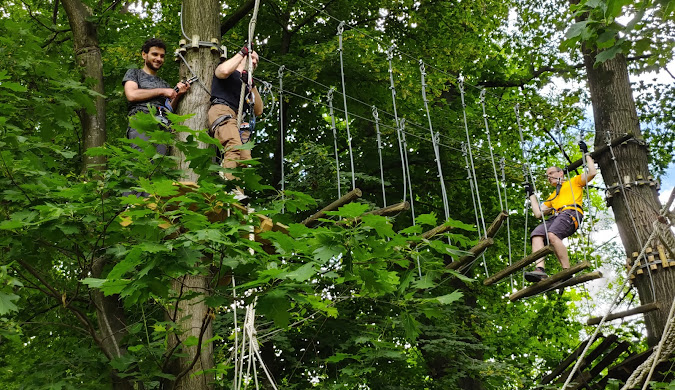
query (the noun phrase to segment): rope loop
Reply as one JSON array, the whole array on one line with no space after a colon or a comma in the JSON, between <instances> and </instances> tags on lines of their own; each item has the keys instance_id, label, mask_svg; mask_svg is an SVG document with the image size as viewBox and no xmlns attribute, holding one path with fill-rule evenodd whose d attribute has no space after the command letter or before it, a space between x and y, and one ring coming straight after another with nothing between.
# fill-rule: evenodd
<instances>
[{"instance_id":1,"label":"rope loop","mask_svg":"<svg viewBox=\"0 0 675 390\"><path fill-rule=\"evenodd\" d=\"M405 118L400 118L399 121L399 127L401 132L404 132L405 128Z\"/></svg>"},{"instance_id":2,"label":"rope loop","mask_svg":"<svg viewBox=\"0 0 675 390\"><path fill-rule=\"evenodd\" d=\"M343 21L341 21L338 26L337 29L337 35L342 35L344 31L345 22Z\"/></svg>"},{"instance_id":3,"label":"rope loop","mask_svg":"<svg viewBox=\"0 0 675 390\"><path fill-rule=\"evenodd\" d=\"M278 77L281 78L283 77L283 74L285 69L285 65L281 65L278 70Z\"/></svg>"},{"instance_id":4,"label":"rope loop","mask_svg":"<svg viewBox=\"0 0 675 390\"><path fill-rule=\"evenodd\" d=\"M331 104L333 100L333 95L335 90L336 89L332 87L330 88L329 89L327 95L327 99Z\"/></svg>"},{"instance_id":5,"label":"rope loop","mask_svg":"<svg viewBox=\"0 0 675 390\"><path fill-rule=\"evenodd\" d=\"M422 75L426 75L424 62L423 61L421 58L419 61L420 73L421 71Z\"/></svg>"},{"instance_id":6,"label":"rope loop","mask_svg":"<svg viewBox=\"0 0 675 390\"><path fill-rule=\"evenodd\" d=\"M480 101L481 103L485 103L486 90L485 89L481 89L480 94Z\"/></svg>"},{"instance_id":7,"label":"rope loop","mask_svg":"<svg viewBox=\"0 0 675 390\"><path fill-rule=\"evenodd\" d=\"M393 58L393 53L395 49L395 45L391 45L387 50L387 60L391 61ZM391 68L390 71L391 73Z\"/></svg>"},{"instance_id":8,"label":"rope loop","mask_svg":"<svg viewBox=\"0 0 675 390\"><path fill-rule=\"evenodd\" d=\"M379 114L376 106L372 106L372 114L373 116L376 121L379 120Z\"/></svg>"}]
</instances>

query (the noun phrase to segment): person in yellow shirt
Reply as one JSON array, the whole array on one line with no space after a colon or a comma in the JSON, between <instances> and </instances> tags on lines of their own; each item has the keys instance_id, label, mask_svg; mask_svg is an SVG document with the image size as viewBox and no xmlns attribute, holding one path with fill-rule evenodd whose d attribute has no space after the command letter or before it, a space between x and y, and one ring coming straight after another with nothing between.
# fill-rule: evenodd
<instances>
[{"instance_id":1,"label":"person in yellow shirt","mask_svg":"<svg viewBox=\"0 0 675 390\"><path fill-rule=\"evenodd\" d=\"M584 213L582 206L583 196L583 188L594 178L597 173L594 161L588 152L588 148L584 142L580 140L579 144L587 163L588 171L565 181L563 169L555 166L549 167L546 172L548 183L556 189L546 200L541 207L537 198L530 184L526 182L524 186L532 205L533 214L538 218L548 214L554 215L535 228L531 234L533 253L545 247L545 238L548 234L548 240L563 269L568 269L570 265L567 249L562 240L571 235L577 230L582 221ZM531 282L538 282L548 277L545 271L545 258L540 258L537 263L535 270L525 273L525 279Z\"/></svg>"}]
</instances>

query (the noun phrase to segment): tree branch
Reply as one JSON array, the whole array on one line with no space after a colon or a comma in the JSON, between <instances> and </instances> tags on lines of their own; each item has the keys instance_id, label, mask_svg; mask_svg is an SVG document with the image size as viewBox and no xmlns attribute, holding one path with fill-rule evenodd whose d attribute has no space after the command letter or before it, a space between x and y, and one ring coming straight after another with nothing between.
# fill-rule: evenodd
<instances>
[{"instance_id":1,"label":"tree branch","mask_svg":"<svg viewBox=\"0 0 675 390\"><path fill-rule=\"evenodd\" d=\"M244 3L232 13L224 21L221 25L221 35L224 35L238 23L253 9L255 4L255 0L248 0ZM263 2L264 0L260 1Z\"/></svg>"},{"instance_id":2,"label":"tree branch","mask_svg":"<svg viewBox=\"0 0 675 390\"><path fill-rule=\"evenodd\" d=\"M211 320L213 314L210 308L205 315L203 319L198 340L197 350L193 359L191 363L179 374L174 381L175 384L183 377L189 373L196 364L199 359L201 355L201 351L203 342L203 338L206 331Z\"/></svg>"}]
</instances>

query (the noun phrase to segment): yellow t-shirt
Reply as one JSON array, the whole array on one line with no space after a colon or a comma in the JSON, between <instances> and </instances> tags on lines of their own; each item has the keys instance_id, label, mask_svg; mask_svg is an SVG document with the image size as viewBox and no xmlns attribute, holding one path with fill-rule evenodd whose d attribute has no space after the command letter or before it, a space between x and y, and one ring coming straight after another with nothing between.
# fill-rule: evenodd
<instances>
[{"instance_id":1,"label":"yellow t-shirt","mask_svg":"<svg viewBox=\"0 0 675 390\"><path fill-rule=\"evenodd\" d=\"M571 179L562 183L560 191L558 195L554 192L548 197L544 204L546 206L557 210L565 206L570 206L576 204L581 206L583 201L583 187L587 184L584 184L580 174Z\"/></svg>"}]
</instances>

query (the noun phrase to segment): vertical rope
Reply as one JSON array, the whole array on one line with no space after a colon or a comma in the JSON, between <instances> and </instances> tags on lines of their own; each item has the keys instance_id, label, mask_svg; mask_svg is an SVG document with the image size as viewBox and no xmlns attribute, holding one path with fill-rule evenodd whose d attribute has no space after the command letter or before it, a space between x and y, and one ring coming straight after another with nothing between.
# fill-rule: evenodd
<instances>
[{"instance_id":1,"label":"vertical rope","mask_svg":"<svg viewBox=\"0 0 675 390\"><path fill-rule=\"evenodd\" d=\"M445 216L446 220L450 219L449 203L448 205L447 194L442 169L438 142L440 134L438 133L434 133L430 113L426 91L426 86L425 77L426 75L424 61L419 59L421 77L422 95L430 130L435 157L435 160L437 164L438 176L440 183Z\"/></svg>"},{"instance_id":2,"label":"vertical rope","mask_svg":"<svg viewBox=\"0 0 675 390\"><path fill-rule=\"evenodd\" d=\"M592 204L590 198L590 188L587 184L585 193L587 199L588 211L589 217L591 218L590 223L588 230L588 234L586 242L586 245L590 246L591 240L591 234L594 229L595 221L595 215L591 215L590 211L591 211ZM585 156L582 156L582 160L583 168L584 172L587 172L587 164ZM598 269L598 265L597 256L593 256L594 263L595 269ZM584 261L586 261L588 251L584 248ZM580 132L580 140L583 141L584 139L583 132ZM593 209L597 212L597 207Z\"/></svg>"},{"instance_id":3,"label":"vertical rope","mask_svg":"<svg viewBox=\"0 0 675 390\"><path fill-rule=\"evenodd\" d=\"M392 99L394 119L397 130L397 135L401 162L403 185L403 202L406 202L407 192L407 185L406 164L405 162L406 158L404 154L408 154L404 147L401 133L399 120L397 112L396 99L396 92L394 83L392 62L394 46L391 46L387 52L388 67L390 82L390 87ZM414 216L413 218L413 224L414 222Z\"/></svg>"},{"instance_id":4,"label":"vertical rope","mask_svg":"<svg viewBox=\"0 0 675 390\"><path fill-rule=\"evenodd\" d=\"M347 106L347 97L346 92L344 72L343 55L343 34L345 22L341 21L337 29L337 33L339 40L339 48L338 48L340 60L340 67L343 99L345 115L345 122L350 160L351 172L352 190L356 189L355 182L355 176L354 163L352 149L352 140L349 127L349 120Z\"/></svg>"},{"instance_id":5,"label":"vertical rope","mask_svg":"<svg viewBox=\"0 0 675 390\"><path fill-rule=\"evenodd\" d=\"M482 108L485 127L488 143L488 147L490 154L492 164L497 188L497 192L499 201L500 209L504 209L501 193L501 187L497 172L497 170L492 147L490 134L488 122L488 117L486 113L485 100L486 90L481 88L480 97L480 101Z\"/></svg>"},{"instance_id":6,"label":"vertical rope","mask_svg":"<svg viewBox=\"0 0 675 390\"><path fill-rule=\"evenodd\" d=\"M479 237L482 237L481 228L476 201L474 186L474 181L472 176L472 172L469 165L469 160L467 154L467 147L465 143L462 143L462 153L464 157L465 161L465 167L467 171L467 180L469 180L470 187L472 196L473 207L476 221L476 225Z\"/></svg>"},{"instance_id":7,"label":"vertical rope","mask_svg":"<svg viewBox=\"0 0 675 390\"><path fill-rule=\"evenodd\" d=\"M341 198L341 182L340 173L339 158L337 138L337 132L334 113L333 104L333 98L334 88L331 87L328 92L327 98L329 105L329 111L331 119L331 126L333 134L334 142L334 146L336 165L337 185L338 199Z\"/></svg>"},{"instance_id":8,"label":"vertical rope","mask_svg":"<svg viewBox=\"0 0 675 390\"><path fill-rule=\"evenodd\" d=\"M621 175L613 148L611 144L609 133L605 133L605 140L611 154L611 158L618 178L618 182L621 188L621 192L631 223L633 230L638 241L639 246L643 247L642 241L639 236L638 231L632 211L628 201L623 181L623 177ZM650 286L652 295L652 301L656 301L655 292L655 288L650 267L646 267L650 282Z\"/></svg>"},{"instance_id":9,"label":"vertical rope","mask_svg":"<svg viewBox=\"0 0 675 390\"><path fill-rule=\"evenodd\" d=\"M281 185L282 207L282 213L285 213L285 202L282 201L285 200L285 161L284 150L285 140L283 108L284 103L283 96L283 73L285 69L285 65L281 65L278 70L279 86L279 113L280 135L280 153L281 175Z\"/></svg>"},{"instance_id":10,"label":"vertical rope","mask_svg":"<svg viewBox=\"0 0 675 390\"><path fill-rule=\"evenodd\" d=\"M248 71L248 76L246 84L242 83L239 102L237 120L237 129L240 129L243 119L243 107L245 98L245 94L247 87L251 95L251 99L253 99L252 89L253 77L252 55L248 55L247 67ZM255 30L260 2L260 0L255 0L253 12L248 28L248 40L247 44L249 53L252 52L252 41L255 34Z\"/></svg>"},{"instance_id":11,"label":"vertical rope","mask_svg":"<svg viewBox=\"0 0 675 390\"><path fill-rule=\"evenodd\" d=\"M236 283L234 275L232 277L233 301L233 323L235 335L234 350L234 365L235 367L233 383L233 389L238 389L238 374L239 360L238 347L239 349L238 340L237 317L237 313L236 308L237 304Z\"/></svg>"},{"instance_id":12,"label":"vertical rope","mask_svg":"<svg viewBox=\"0 0 675 390\"><path fill-rule=\"evenodd\" d=\"M525 151L526 150L525 145L520 118L519 105L518 103L514 107L519 134L523 161L522 167L525 180L530 182L536 194L536 186L535 181L528 163L528 158ZM545 237L546 243L549 244L548 233L545 216L541 212L541 218L544 228L546 236Z\"/></svg>"},{"instance_id":13,"label":"vertical rope","mask_svg":"<svg viewBox=\"0 0 675 390\"><path fill-rule=\"evenodd\" d=\"M487 233L485 225L484 217L478 187L474 162L472 153L471 142L468 127L468 123L467 119L465 98L464 87L464 78L460 75L458 84L460 92L463 111L464 124L467 140L466 146L470 163L474 187L475 187L476 196L478 208L480 212L480 216L484 234Z\"/></svg>"},{"instance_id":14,"label":"vertical rope","mask_svg":"<svg viewBox=\"0 0 675 390\"><path fill-rule=\"evenodd\" d=\"M380 168L380 176L382 189L383 201L383 207L387 207L386 194L385 189L384 174L382 154L382 149L383 149L381 141L381 134L379 126L379 116L377 108L374 106L372 106L372 114L374 118L375 122L376 132L377 138L378 152Z\"/></svg>"},{"instance_id":15,"label":"vertical rope","mask_svg":"<svg viewBox=\"0 0 675 390\"><path fill-rule=\"evenodd\" d=\"M509 266L513 265L512 264L512 251L511 242L510 219L510 215L511 215L508 203L507 187L504 185L504 198L505 210L507 213L506 223L507 227L507 238L508 248ZM500 160L500 165L502 178L502 182L506 184L505 171L505 160L503 156ZM513 291L514 285L513 276L511 273L510 278L511 288Z\"/></svg>"},{"instance_id":16,"label":"vertical rope","mask_svg":"<svg viewBox=\"0 0 675 390\"><path fill-rule=\"evenodd\" d=\"M416 224L415 220L414 199L413 195L411 179L410 175L407 149L407 143L405 135L405 119L401 118L399 121L399 130L404 150L404 169L407 179L407 183L408 190L410 197L411 212L414 226Z\"/></svg>"},{"instance_id":17,"label":"vertical rope","mask_svg":"<svg viewBox=\"0 0 675 390\"><path fill-rule=\"evenodd\" d=\"M525 216L524 229L524 250L523 257L527 256L528 252L528 245L527 245L529 241L528 229L529 209L529 201L527 200L525 201L524 212ZM525 271L521 272L521 274L522 278L521 285L525 285L525 281L524 277L525 275Z\"/></svg>"}]
</instances>

